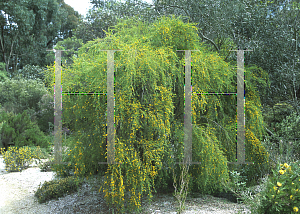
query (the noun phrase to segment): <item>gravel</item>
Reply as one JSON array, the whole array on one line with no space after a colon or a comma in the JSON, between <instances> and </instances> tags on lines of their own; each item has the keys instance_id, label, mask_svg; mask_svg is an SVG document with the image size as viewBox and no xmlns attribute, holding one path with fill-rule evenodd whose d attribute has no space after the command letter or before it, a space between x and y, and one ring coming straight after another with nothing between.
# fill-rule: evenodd
<instances>
[{"instance_id":1,"label":"gravel","mask_svg":"<svg viewBox=\"0 0 300 214\"><path fill-rule=\"evenodd\" d=\"M39 168L35 166L24 170L21 172L14 172L8 173L2 170L6 167L2 162L2 156L0 156L0 185L0 214L52 214L57 213L66 214L73 213L71 214L100 213L107 214L111 212L107 206L103 196L103 193L99 195L99 183L103 183L103 179L93 181L89 178L89 183L84 183L78 192L68 195L57 200L52 200L48 202L40 204L34 196L34 193L40 184L55 179L55 172L41 172ZM248 209L243 205L230 202L223 199L216 198L212 196L201 197L187 199L186 203L186 210L182 213L189 214L195 213L204 214L208 214L213 213L217 214L230 213L236 213L240 210L244 213L250 213ZM147 214L164 213L169 213L176 214L177 203L173 196L166 194L155 194L154 199L149 206L146 201L142 201L143 213Z\"/></svg>"},{"instance_id":2,"label":"gravel","mask_svg":"<svg viewBox=\"0 0 300 214\"><path fill-rule=\"evenodd\" d=\"M26 169L21 172L11 172L9 173L5 171L5 165L3 162L3 158L4 157L0 156L0 213L10 214L23 213L28 213L23 211L27 209L29 214L34 204L38 203L34 195L34 191L36 191L39 185L46 181L49 181L55 179L55 172L41 172L39 168L35 166L36 167ZM30 165L34 166L35 164Z\"/></svg>"}]
</instances>

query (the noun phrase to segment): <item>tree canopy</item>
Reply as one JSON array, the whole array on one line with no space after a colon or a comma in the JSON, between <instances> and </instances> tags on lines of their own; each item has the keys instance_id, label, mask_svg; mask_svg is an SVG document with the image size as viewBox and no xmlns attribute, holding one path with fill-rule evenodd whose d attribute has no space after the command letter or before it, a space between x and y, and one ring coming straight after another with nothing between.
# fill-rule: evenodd
<instances>
[{"instance_id":1,"label":"tree canopy","mask_svg":"<svg viewBox=\"0 0 300 214\"><path fill-rule=\"evenodd\" d=\"M58 41L68 37L72 37L72 32L77 26L78 19L80 18L79 14L62 0L55 1L51 0L30 1L20 0L15 1L0 1L0 32L1 30L0 38L1 62L4 62L6 66L6 71L13 77L18 68L21 69L26 65L38 65L42 67L50 64L54 61L49 61L46 56L47 55L46 48L52 49L52 46Z\"/></svg>"}]
</instances>

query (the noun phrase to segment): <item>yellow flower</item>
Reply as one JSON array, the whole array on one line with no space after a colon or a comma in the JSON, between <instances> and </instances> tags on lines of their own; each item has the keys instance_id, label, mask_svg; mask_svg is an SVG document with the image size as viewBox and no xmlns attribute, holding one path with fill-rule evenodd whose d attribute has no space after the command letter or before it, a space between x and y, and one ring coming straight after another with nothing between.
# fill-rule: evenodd
<instances>
[{"instance_id":1,"label":"yellow flower","mask_svg":"<svg viewBox=\"0 0 300 214\"><path fill-rule=\"evenodd\" d=\"M284 163L284 167L287 168L290 166L286 163Z\"/></svg>"},{"instance_id":2,"label":"yellow flower","mask_svg":"<svg viewBox=\"0 0 300 214\"><path fill-rule=\"evenodd\" d=\"M279 182L277 182L277 186L280 187L283 185Z\"/></svg>"},{"instance_id":3,"label":"yellow flower","mask_svg":"<svg viewBox=\"0 0 300 214\"><path fill-rule=\"evenodd\" d=\"M291 201L293 199L293 195L291 195L290 197Z\"/></svg>"},{"instance_id":4,"label":"yellow flower","mask_svg":"<svg viewBox=\"0 0 300 214\"><path fill-rule=\"evenodd\" d=\"M279 172L282 176L284 173L284 171L283 170L279 170Z\"/></svg>"},{"instance_id":5,"label":"yellow flower","mask_svg":"<svg viewBox=\"0 0 300 214\"><path fill-rule=\"evenodd\" d=\"M294 212L298 212L298 208L296 207L294 207L293 210Z\"/></svg>"},{"instance_id":6,"label":"yellow flower","mask_svg":"<svg viewBox=\"0 0 300 214\"><path fill-rule=\"evenodd\" d=\"M273 198L276 196L272 195L272 199Z\"/></svg>"}]
</instances>

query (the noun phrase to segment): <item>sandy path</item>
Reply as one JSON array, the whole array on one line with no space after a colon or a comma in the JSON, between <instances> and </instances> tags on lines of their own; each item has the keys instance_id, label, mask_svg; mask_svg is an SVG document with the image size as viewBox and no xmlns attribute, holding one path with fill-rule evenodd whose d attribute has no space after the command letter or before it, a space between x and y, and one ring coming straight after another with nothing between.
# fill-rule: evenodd
<instances>
[{"instance_id":1,"label":"sandy path","mask_svg":"<svg viewBox=\"0 0 300 214\"><path fill-rule=\"evenodd\" d=\"M38 167L34 167L26 169L21 172L10 172L12 173L3 172L3 167L5 166L2 162L2 158L0 155L0 214L54 214L58 213L67 214L76 213L80 214L91 213L108 213L108 209L105 204L103 196L98 195L98 186L95 193L86 185L83 185L84 187L80 194L76 193L63 197L58 200L52 200L43 204L39 204L37 200L34 196L34 193L37 189L40 183L42 183L55 179L55 172L41 172ZM236 213L234 211L243 206L232 203L223 203L219 204L221 200L213 197L210 198L214 198L214 200L208 201L203 201L202 198L194 198L191 203L186 202L187 208L183 213L190 214L198 213L209 214L213 213L218 214ZM175 213L176 207L173 206L174 198L172 197L167 198L166 194L163 194L158 201L153 201L150 206L144 205L145 209L144 213L151 214L162 213ZM241 212L245 214L250 212ZM245 211L250 211L246 209Z\"/></svg>"},{"instance_id":2,"label":"sandy path","mask_svg":"<svg viewBox=\"0 0 300 214\"><path fill-rule=\"evenodd\" d=\"M39 204L34 196L34 192L38 187L40 183L54 179L55 173L53 172L40 172L40 168L36 167L26 169L21 172L14 172L8 173L5 171L5 167L2 156L0 158L0 213L10 214L27 213L36 213L31 211L35 209L36 206L42 207L47 205Z\"/></svg>"}]
</instances>

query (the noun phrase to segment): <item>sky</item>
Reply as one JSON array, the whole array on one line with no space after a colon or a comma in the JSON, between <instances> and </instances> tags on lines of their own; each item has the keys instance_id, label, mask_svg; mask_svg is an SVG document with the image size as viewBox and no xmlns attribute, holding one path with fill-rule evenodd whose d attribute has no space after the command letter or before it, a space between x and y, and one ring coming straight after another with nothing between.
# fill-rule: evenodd
<instances>
[{"instance_id":1,"label":"sky","mask_svg":"<svg viewBox=\"0 0 300 214\"><path fill-rule=\"evenodd\" d=\"M74 8L74 10L79 12L79 14L83 15L85 18L87 11L88 13L88 10L92 8L92 4L90 4L90 0L64 0L64 2ZM144 2L151 3L152 5L152 0L143 0ZM125 0L120 0L123 2L125 2Z\"/></svg>"}]
</instances>

